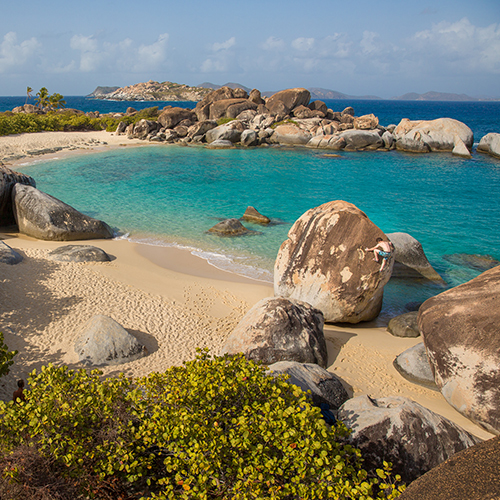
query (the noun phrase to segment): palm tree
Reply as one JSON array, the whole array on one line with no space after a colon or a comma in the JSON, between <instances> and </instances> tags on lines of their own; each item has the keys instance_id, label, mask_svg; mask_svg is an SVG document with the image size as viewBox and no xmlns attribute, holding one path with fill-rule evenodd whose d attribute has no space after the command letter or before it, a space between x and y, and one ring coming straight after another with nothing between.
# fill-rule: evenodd
<instances>
[{"instance_id":1,"label":"palm tree","mask_svg":"<svg viewBox=\"0 0 500 500\"><path fill-rule=\"evenodd\" d=\"M27 96L25 104L27 104L29 99L29 98L33 95L31 94L33 90L29 85L27 88Z\"/></svg>"},{"instance_id":2,"label":"palm tree","mask_svg":"<svg viewBox=\"0 0 500 500\"><path fill-rule=\"evenodd\" d=\"M64 100L64 96L58 93L54 93L48 98L49 102L49 104L52 109L65 108L66 104L66 101Z\"/></svg>"},{"instance_id":3,"label":"palm tree","mask_svg":"<svg viewBox=\"0 0 500 500\"><path fill-rule=\"evenodd\" d=\"M35 101L40 109L44 108L45 107L49 104L49 95L48 90L44 87L42 87L36 95L36 97Z\"/></svg>"}]
</instances>

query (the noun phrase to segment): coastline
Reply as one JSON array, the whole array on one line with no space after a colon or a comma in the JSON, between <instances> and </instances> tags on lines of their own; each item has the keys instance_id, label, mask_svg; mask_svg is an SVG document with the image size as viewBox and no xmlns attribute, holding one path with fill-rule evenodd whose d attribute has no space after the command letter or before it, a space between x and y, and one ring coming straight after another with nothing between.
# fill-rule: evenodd
<instances>
[{"instance_id":1,"label":"coastline","mask_svg":"<svg viewBox=\"0 0 500 500\"><path fill-rule=\"evenodd\" d=\"M137 337L148 349L148 356L132 362L103 368L104 376L114 376L121 372L133 377L139 377L153 371L160 371L193 358L197 347L207 347L216 355L227 337L248 310L261 299L273 295L272 284L254 280L215 268L202 259L183 249L170 247L153 247L124 240L94 240L75 243L95 245L114 257L110 263L65 263L48 260L47 255L50 250L70 243L40 241L14 233L1 233L0 238L23 255L24 261L15 266L2 265L2 278L4 286L0 288L0 329L9 348L19 350L9 374L0 380L0 398L10 400L16 379L26 378L32 370L50 362L75 368L79 366L72 346L81 326L95 314L104 314L112 317ZM455 411L438 392L411 383L402 378L392 365L395 356L422 340L397 338L387 333L384 326L373 323L353 325L324 325L329 353L329 370L341 378L349 392L355 396L366 394L374 398L393 396L407 397L446 417L483 440L493 436ZM64 133L67 144L83 133L86 141L69 144L63 154L79 154L133 143L127 139L104 132ZM115 139L99 146L87 146L93 134ZM1 139L13 139L13 148L24 142L15 140L18 136L0 137L0 152L8 142ZM32 138L47 146L47 132ZM15 161L34 161L34 157L26 156ZM151 145L139 140L137 145Z\"/></svg>"}]
</instances>

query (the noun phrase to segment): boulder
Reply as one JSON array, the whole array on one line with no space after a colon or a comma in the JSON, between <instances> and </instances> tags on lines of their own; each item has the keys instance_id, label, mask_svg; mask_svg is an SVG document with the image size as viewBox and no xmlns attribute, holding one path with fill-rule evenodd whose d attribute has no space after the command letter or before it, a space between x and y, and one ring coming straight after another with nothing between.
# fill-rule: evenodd
<instances>
[{"instance_id":1,"label":"boulder","mask_svg":"<svg viewBox=\"0 0 500 500\"><path fill-rule=\"evenodd\" d=\"M249 95L249 97L248 99L258 105L261 104L265 104L265 101L262 99L260 91L257 89L252 89Z\"/></svg>"},{"instance_id":2,"label":"boulder","mask_svg":"<svg viewBox=\"0 0 500 500\"><path fill-rule=\"evenodd\" d=\"M236 117L237 120L244 122L249 125L257 115L257 111L256 111L252 109L247 109L238 114Z\"/></svg>"},{"instance_id":3,"label":"boulder","mask_svg":"<svg viewBox=\"0 0 500 500\"><path fill-rule=\"evenodd\" d=\"M460 452L451 457L411 483L401 495L398 500L496 500L500 499L500 459L500 436L485 441Z\"/></svg>"},{"instance_id":4,"label":"boulder","mask_svg":"<svg viewBox=\"0 0 500 500\"><path fill-rule=\"evenodd\" d=\"M251 101L247 99L227 99L221 100L215 102L210 105L210 113L209 118L212 120L217 120L224 117L231 118L235 118L241 113L246 110L251 110L256 111L257 105Z\"/></svg>"},{"instance_id":5,"label":"boulder","mask_svg":"<svg viewBox=\"0 0 500 500\"><path fill-rule=\"evenodd\" d=\"M248 147L257 145L258 141L257 133L253 130L249 129L245 130L241 133L240 141L242 145Z\"/></svg>"},{"instance_id":6,"label":"boulder","mask_svg":"<svg viewBox=\"0 0 500 500\"><path fill-rule=\"evenodd\" d=\"M310 391L312 401L315 405L319 406L326 403L332 411L337 411L349 397L339 378L318 365L310 363L300 363L292 361L281 361L272 364L268 368L273 375L285 374L289 376L288 382L299 387L305 392Z\"/></svg>"},{"instance_id":7,"label":"boulder","mask_svg":"<svg viewBox=\"0 0 500 500\"><path fill-rule=\"evenodd\" d=\"M89 320L82 328L75 342L74 349L78 355L79 359L84 365L91 366L114 365L132 361L141 357L146 353L145 347L139 343L137 339L126 331L123 327L110 317L100 315L96 315Z\"/></svg>"},{"instance_id":8,"label":"boulder","mask_svg":"<svg viewBox=\"0 0 500 500\"><path fill-rule=\"evenodd\" d=\"M303 130L296 125L292 123L285 123L287 124L280 125L275 128L274 133L271 138L272 142L284 145L306 145L310 140L312 136L310 133Z\"/></svg>"},{"instance_id":9,"label":"boulder","mask_svg":"<svg viewBox=\"0 0 500 500\"><path fill-rule=\"evenodd\" d=\"M382 272L379 264L373 261L373 254L365 252L364 248L373 246L378 238L387 239L382 231L370 221L366 214L353 205L344 201L333 201L309 210L296 221L288 233L288 238L280 247L274 269L274 287L275 295L307 302L323 312L326 321L355 323L372 320L379 314L382 304L383 288L390 278L393 262L392 256Z\"/></svg>"},{"instance_id":10,"label":"boulder","mask_svg":"<svg viewBox=\"0 0 500 500\"><path fill-rule=\"evenodd\" d=\"M37 239L63 241L103 238L113 238L113 231L105 222L91 218L83 214L59 200L30 186L15 183L13 190L14 215L20 232Z\"/></svg>"},{"instance_id":11,"label":"boulder","mask_svg":"<svg viewBox=\"0 0 500 500\"><path fill-rule=\"evenodd\" d=\"M243 216L242 215L242 219L247 221L259 224L266 225L270 223L270 219L267 217L261 214L252 206L248 206Z\"/></svg>"},{"instance_id":12,"label":"boulder","mask_svg":"<svg viewBox=\"0 0 500 500\"><path fill-rule=\"evenodd\" d=\"M424 344L421 342L406 350L395 358L393 364L396 369L404 378L413 383L425 386L437 390L437 387L434 380L434 376L429 362Z\"/></svg>"},{"instance_id":13,"label":"boulder","mask_svg":"<svg viewBox=\"0 0 500 500\"><path fill-rule=\"evenodd\" d=\"M495 157L500 158L500 133L489 133L482 137L477 147L477 152L485 153Z\"/></svg>"},{"instance_id":14,"label":"boulder","mask_svg":"<svg viewBox=\"0 0 500 500\"><path fill-rule=\"evenodd\" d=\"M225 140L234 143L240 142L241 135L245 128L241 122L237 120L233 120L229 122L218 126L212 129L207 131L205 135L207 143L210 143L216 140Z\"/></svg>"},{"instance_id":15,"label":"boulder","mask_svg":"<svg viewBox=\"0 0 500 500\"><path fill-rule=\"evenodd\" d=\"M480 440L447 419L406 398L400 397L392 397L373 399L367 396L359 396L345 402L338 412L338 417L352 432L347 441L361 450L365 470L374 470L383 466L383 461L393 462L393 474L399 474L404 482L411 482L460 451L477 444Z\"/></svg>"},{"instance_id":16,"label":"boulder","mask_svg":"<svg viewBox=\"0 0 500 500\"><path fill-rule=\"evenodd\" d=\"M0 226L6 226L15 224L15 219L13 210L12 195L12 189L16 183L37 187L36 186L35 180L31 177L24 174L13 171L6 167L7 166L0 165Z\"/></svg>"},{"instance_id":17,"label":"boulder","mask_svg":"<svg viewBox=\"0 0 500 500\"><path fill-rule=\"evenodd\" d=\"M157 131L159 128L159 124L155 121L142 119L134 125L133 130L133 137L140 139L146 139L150 133Z\"/></svg>"},{"instance_id":18,"label":"boulder","mask_svg":"<svg viewBox=\"0 0 500 500\"><path fill-rule=\"evenodd\" d=\"M322 112L325 116L328 114L328 110L327 106L323 101L319 100L315 100L315 101L310 102L308 106L310 110L314 111L318 111Z\"/></svg>"},{"instance_id":19,"label":"boulder","mask_svg":"<svg viewBox=\"0 0 500 500\"><path fill-rule=\"evenodd\" d=\"M318 135L314 137L307 143L307 147L322 149L336 150L336 151L344 149L346 145L346 140L338 134L332 135Z\"/></svg>"},{"instance_id":20,"label":"boulder","mask_svg":"<svg viewBox=\"0 0 500 500\"><path fill-rule=\"evenodd\" d=\"M388 324L387 331L394 336L399 337L419 337L420 333L418 329L418 311L413 311L395 317L390 320Z\"/></svg>"},{"instance_id":21,"label":"boulder","mask_svg":"<svg viewBox=\"0 0 500 500\"><path fill-rule=\"evenodd\" d=\"M207 120L199 122L194 124L188 128L188 137L194 137L200 135L205 135L208 131L217 127L217 122L214 120Z\"/></svg>"},{"instance_id":22,"label":"boulder","mask_svg":"<svg viewBox=\"0 0 500 500\"><path fill-rule=\"evenodd\" d=\"M136 109L132 107L128 107L126 111L126 115L133 115L137 113L137 110Z\"/></svg>"},{"instance_id":23,"label":"boulder","mask_svg":"<svg viewBox=\"0 0 500 500\"><path fill-rule=\"evenodd\" d=\"M241 223L238 219L233 218L231 219L227 219L220 222L208 230L210 232L218 235L225 236L236 236L245 234L249 232Z\"/></svg>"},{"instance_id":24,"label":"boulder","mask_svg":"<svg viewBox=\"0 0 500 500\"><path fill-rule=\"evenodd\" d=\"M107 262L111 260L108 254L98 247L87 245L65 245L51 251L47 257L51 260L67 262Z\"/></svg>"},{"instance_id":25,"label":"boulder","mask_svg":"<svg viewBox=\"0 0 500 500\"><path fill-rule=\"evenodd\" d=\"M235 147L233 143L231 141L222 139L218 139L206 145L206 148L211 149L230 149Z\"/></svg>"},{"instance_id":26,"label":"boulder","mask_svg":"<svg viewBox=\"0 0 500 500\"><path fill-rule=\"evenodd\" d=\"M396 262L393 271L393 277L402 278L419 278L423 277L429 280L440 283L444 283L443 279L434 269L429 262L427 258L420 242L407 233L398 232L394 233L388 233L387 236L394 246L394 257Z\"/></svg>"},{"instance_id":27,"label":"boulder","mask_svg":"<svg viewBox=\"0 0 500 500\"><path fill-rule=\"evenodd\" d=\"M184 120L188 120L195 121L196 117L192 110L185 108L176 107L172 107L163 111L159 116L158 121L161 125L163 127L167 129L171 129L175 128L178 124Z\"/></svg>"},{"instance_id":28,"label":"boulder","mask_svg":"<svg viewBox=\"0 0 500 500\"><path fill-rule=\"evenodd\" d=\"M212 104L220 100L231 99L247 99L248 97L247 93L242 89L234 89L224 86L208 94L200 101L197 104L194 111L199 121L209 120L210 116L210 108Z\"/></svg>"},{"instance_id":29,"label":"boulder","mask_svg":"<svg viewBox=\"0 0 500 500\"><path fill-rule=\"evenodd\" d=\"M301 105L306 106L309 104L310 98L310 92L304 88L294 88L281 91L274 94L266 101L266 106L270 113L274 114L287 115L296 107Z\"/></svg>"},{"instance_id":30,"label":"boulder","mask_svg":"<svg viewBox=\"0 0 500 500\"><path fill-rule=\"evenodd\" d=\"M358 117L355 117L353 123L354 128L360 130L369 130L376 129L379 124L379 119L373 114L369 114Z\"/></svg>"},{"instance_id":31,"label":"boulder","mask_svg":"<svg viewBox=\"0 0 500 500\"><path fill-rule=\"evenodd\" d=\"M377 149L385 146L384 143L379 132L380 131L364 130L357 130L353 129L351 130L347 130L340 133L340 137L346 141L345 149L352 150Z\"/></svg>"},{"instance_id":32,"label":"boulder","mask_svg":"<svg viewBox=\"0 0 500 500\"><path fill-rule=\"evenodd\" d=\"M0 263L10 265L15 265L21 262L23 258L18 252L12 249L12 248L2 241L0 241Z\"/></svg>"},{"instance_id":33,"label":"boulder","mask_svg":"<svg viewBox=\"0 0 500 500\"><path fill-rule=\"evenodd\" d=\"M126 130L128 126L127 122L123 121L120 121L118 125L115 133L117 134L115 135L122 135L126 133Z\"/></svg>"},{"instance_id":34,"label":"boulder","mask_svg":"<svg viewBox=\"0 0 500 500\"><path fill-rule=\"evenodd\" d=\"M350 116L350 117L354 117L355 116L355 112L353 108L353 107L348 106L350 107L346 107L341 113L341 117Z\"/></svg>"},{"instance_id":35,"label":"boulder","mask_svg":"<svg viewBox=\"0 0 500 500\"><path fill-rule=\"evenodd\" d=\"M310 305L299 301L273 297L263 299L253 306L243 318L227 339L220 354L230 354L243 353L247 359L263 362L268 365L281 361L295 361L301 363L314 363L323 367L327 366L327 352L323 329L324 320L321 312Z\"/></svg>"},{"instance_id":36,"label":"boulder","mask_svg":"<svg viewBox=\"0 0 500 500\"><path fill-rule=\"evenodd\" d=\"M317 112L312 110L308 107L301 105L294 108L293 113L294 116L300 119L306 119L315 117Z\"/></svg>"},{"instance_id":37,"label":"boulder","mask_svg":"<svg viewBox=\"0 0 500 500\"><path fill-rule=\"evenodd\" d=\"M460 138L456 138L455 141L454 147L452 151L453 155L471 159L472 157L471 153L464 143Z\"/></svg>"},{"instance_id":38,"label":"boulder","mask_svg":"<svg viewBox=\"0 0 500 500\"><path fill-rule=\"evenodd\" d=\"M446 291L425 301L419 309L419 328L423 338L436 383L447 401L458 411L491 433L500 434L500 266L485 272L467 283Z\"/></svg>"},{"instance_id":39,"label":"boulder","mask_svg":"<svg viewBox=\"0 0 500 500\"><path fill-rule=\"evenodd\" d=\"M441 118L429 121L411 121L408 119L403 119L396 128L393 133L396 138L396 149L403 150L413 151L419 148L423 151L427 149L430 151L452 151L460 141L470 150L473 145L473 134L470 128L460 121L449 118Z\"/></svg>"},{"instance_id":40,"label":"boulder","mask_svg":"<svg viewBox=\"0 0 500 500\"><path fill-rule=\"evenodd\" d=\"M386 130L382 135L382 139L384 143L384 147L387 149L392 149L394 144L395 144L395 140L393 134L390 132Z\"/></svg>"}]
</instances>

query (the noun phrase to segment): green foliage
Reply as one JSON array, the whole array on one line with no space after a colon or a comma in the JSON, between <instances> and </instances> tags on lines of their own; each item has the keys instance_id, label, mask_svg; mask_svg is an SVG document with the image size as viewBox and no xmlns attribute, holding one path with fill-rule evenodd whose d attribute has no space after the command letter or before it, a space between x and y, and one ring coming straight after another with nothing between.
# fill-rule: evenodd
<instances>
[{"instance_id":1,"label":"green foliage","mask_svg":"<svg viewBox=\"0 0 500 500\"><path fill-rule=\"evenodd\" d=\"M13 364L13 358L19 351L9 351L8 347L4 342L4 337L2 332L0 332L0 377L1 377L9 373L10 366Z\"/></svg>"},{"instance_id":2,"label":"green foliage","mask_svg":"<svg viewBox=\"0 0 500 500\"><path fill-rule=\"evenodd\" d=\"M41 108L48 106L49 102L49 94L47 88L43 87L36 93L36 97L35 101L38 107Z\"/></svg>"},{"instance_id":3,"label":"green foliage","mask_svg":"<svg viewBox=\"0 0 500 500\"><path fill-rule=\"evenodd\" d=\"M20 449L29 450L53 464L53 469L79 486L81 493L96 498L140 497L155 499L278 499L301 498L370 499L377 498L395 498L400 492L390 481L388 465L380 479L369 479L361 466L360 451L339 442L348 433L343 425L329 428L301 390L285 381L265 374L265 368L238 356L211 357L205 352L200 352L195 360L134 381L123 376L101 380L99 371L69 370L65 367L49 366L31 374L25 403L0 403L0 444L4 458L0 463L4 479L20 483L27 475L23 462L12 459Z\"/></svg>"},{"instance_id":4,"label":"green foliage","mask_svg":"<svg viewBox=\"0 0 500 500\"><path fill-rule=\"evenodd\" d=\"M219 118L216 122L218 126L228 123L234 120L235 120L235 118L223 117L224 118Z\"/></svg>"},{"instance_id":5,"label":"green foliage","mask_svg":"<svg viewBox=\"0 0 500 500\"><path fill-rule=\"evenodd\" d=\"M49 95L48 102L49 106L51 109L55 109L64 108L66 105L66 101L64 100L64 96L58 93L55 93L50 96Z\"/></svg>"},{"instance_id":6,"label":"green foliage","mask_svg":"<svg viewBox=\"0 0 500 500\"><path fill-rule=\"evenodd\" d=\"M298 125L299 124L295 121L291 119L287 119L279 122L274 123L271 127L273 129L274 129L281 125L288 124Z\"/></svg>"}]
</instances>

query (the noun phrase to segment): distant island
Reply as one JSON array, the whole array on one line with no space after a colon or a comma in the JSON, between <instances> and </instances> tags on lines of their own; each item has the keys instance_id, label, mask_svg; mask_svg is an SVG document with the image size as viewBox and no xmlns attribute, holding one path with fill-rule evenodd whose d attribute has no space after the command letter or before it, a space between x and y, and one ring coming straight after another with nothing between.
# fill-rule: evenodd
<instances>
[{"instance_id":1,"label":"distant island","mask_svg":"<svg viewBox=\"0 0 500 500\"><path fill-rule=\"evenodd\" d=\"M98 99L122 101L190 101L197 102L201 100L209 93L222 87L228 87L232 89L240 88L249 93L251 89L239 83L229 82L223 85L219 85L208 82L204 82L197 86L193 87L183 84L166 81L162 83L150 80L150 81L124 87L110 86L98 86L88 97ZM413 93L408 93L391 99L393 100L422 101L498 101L500 98L481 98L473 97L463 94L446 93L430 91L423 94ZM385 100L380 97L372 95L357 96L345 94L334 90L315 87L307 88L314 100ZM260 94L264 97L269 97L278 91L265 91Z\"/></svg>"}]
</instances>

